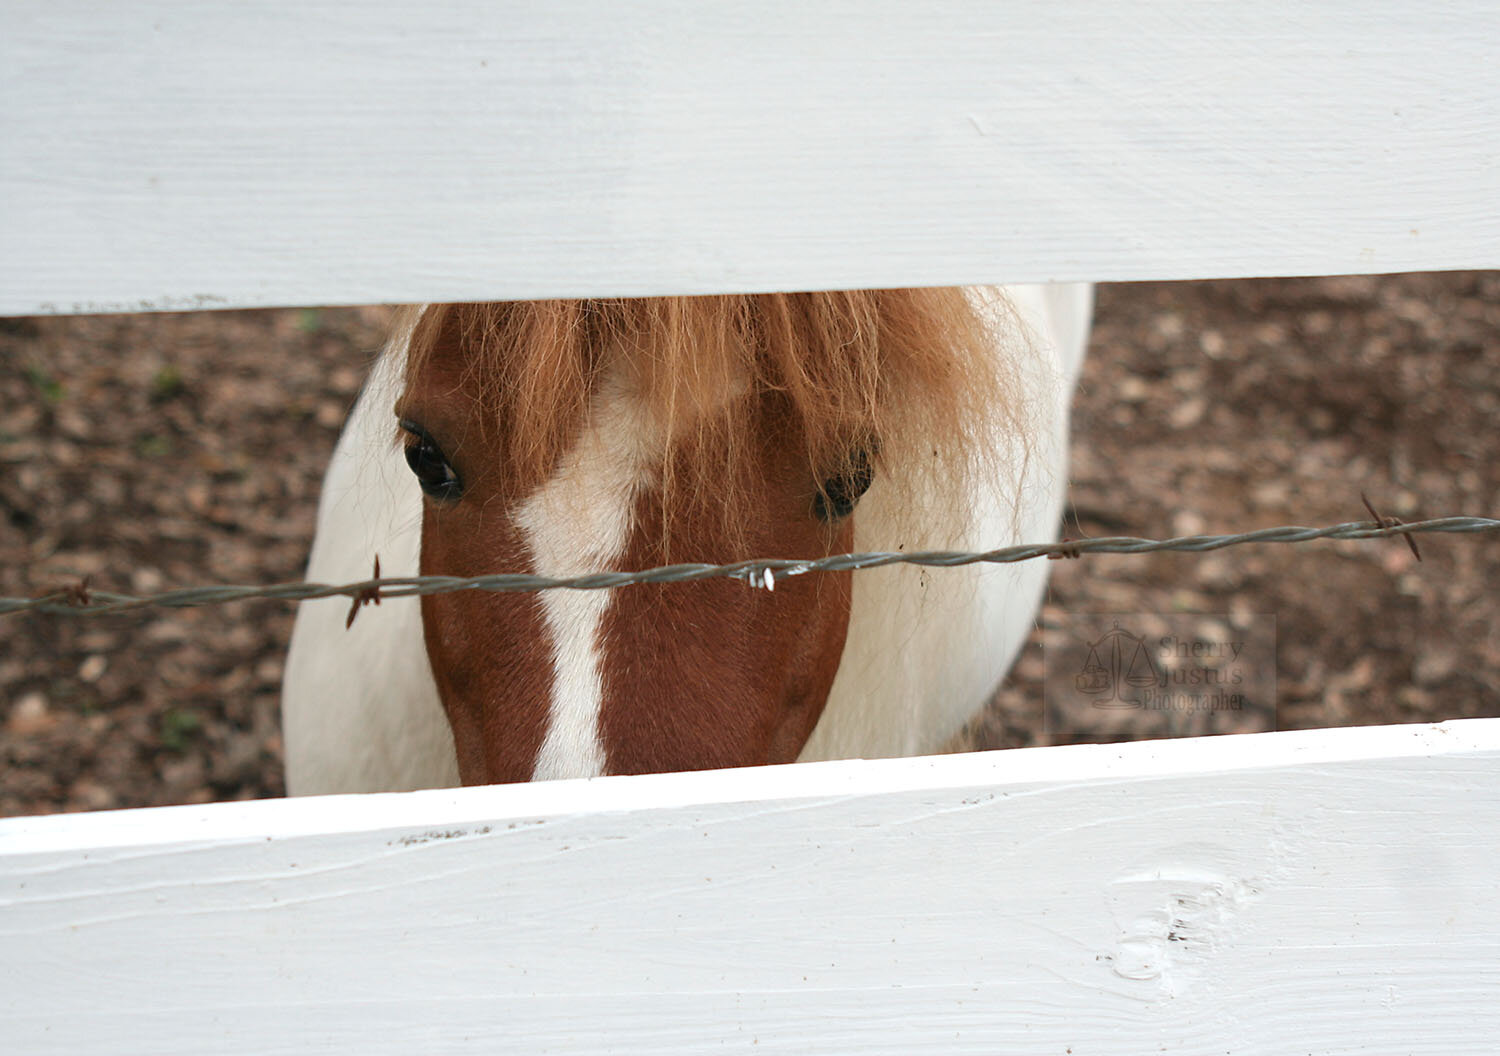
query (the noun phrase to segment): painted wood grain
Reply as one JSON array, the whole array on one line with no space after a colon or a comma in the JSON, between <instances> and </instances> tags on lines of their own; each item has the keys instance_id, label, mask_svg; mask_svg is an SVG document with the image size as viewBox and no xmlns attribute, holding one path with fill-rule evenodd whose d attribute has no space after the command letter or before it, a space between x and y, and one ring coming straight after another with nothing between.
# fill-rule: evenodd
<instances>
[{"instance_id":1,"label":"painted wood grain","mask_svg":"<svg viewBox=\"0 0 1500 1056\"><path fill-rule=\"evenodd\" d=\"M1500 211L1494 208L1500 147L1500 7L1485 0L1224 4L1087 0L1042 4L939 0L928 4L567 0L541 3L244 0L234 4L10 0L0 11L0 314L972 283L1366 272L1500 266Z\"/></svg>"},{"instance_id":2,"label":"painted wood grain","mask_svg":"<svg viewBox=\"0 0 1500 1056\"><path fill-rule=\"evenodd\" d=\"M396 795L265 802L0 821L0 1037L13 1053L599 1052L996 1053L1492 1053L1500 1043L1500 931L1500 719L1430 726L1310 732L625 778Z\"/></svg>"}]
</instances>

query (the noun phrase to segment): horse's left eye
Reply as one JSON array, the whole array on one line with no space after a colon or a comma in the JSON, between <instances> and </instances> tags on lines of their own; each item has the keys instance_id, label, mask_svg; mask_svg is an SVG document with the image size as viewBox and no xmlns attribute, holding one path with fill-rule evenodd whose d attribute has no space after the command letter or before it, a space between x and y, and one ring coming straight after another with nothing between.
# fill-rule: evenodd
<instances>
[{"instance_id":1,"label":"horse's left eye","mask_svg":"<svg viewBox=\"0 0 1500 1056\"><path fill-rule=\"evenodd\" d=\"M455 501L462 495L462 484L440 448L428 433L413 421L402 419L398 425L410 436L404 450L406 460L424 493L437 500L447 502Z\"/></svg>"},{"instance_id":2,"label":"horse's left eye","mask_svg":"<svg viewBox=\"0 0 1500 1056\"><path fill-rule=\"evenodd\" d=\"M843 519L852 513L858 501L873 483L874 469L867 452L858 449L843 472L825 481L814 498L814 513L821 520L828 522Z\"/></svg>"}]
</instances>

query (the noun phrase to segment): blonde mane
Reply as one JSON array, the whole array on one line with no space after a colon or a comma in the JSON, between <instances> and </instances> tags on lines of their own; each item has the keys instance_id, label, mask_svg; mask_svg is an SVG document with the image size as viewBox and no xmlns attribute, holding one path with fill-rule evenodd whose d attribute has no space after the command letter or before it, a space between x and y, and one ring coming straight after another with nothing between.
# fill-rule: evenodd
<instances>
[{"instance_id":1,"label":"blonde mane","mask_svg":"<svg viewBox=\"0 0 1500 1056\"><path fill-rule=\"evenodd\" d=\"M827 482L871 459L878 480L895 480L925 507L945 494L958 504L986 465L986 450L1004 435L1024 442L1026 432L1016 363L995 332L998 300L951 288L626 299L565 300L443 305L411 310L399 329L412 333L406 366L408 386L422 374L439 342L457 342L462 353L463 389L479 400L482 421L503 423L507 470L531 481L545 481L576 435L604 376L619 377L671 438L662 454L660 481L666 510L678 489L713 497L727 525L742 500L741 454L769 429L794 429L812 481Z\"/></svg>"}]
</instances>

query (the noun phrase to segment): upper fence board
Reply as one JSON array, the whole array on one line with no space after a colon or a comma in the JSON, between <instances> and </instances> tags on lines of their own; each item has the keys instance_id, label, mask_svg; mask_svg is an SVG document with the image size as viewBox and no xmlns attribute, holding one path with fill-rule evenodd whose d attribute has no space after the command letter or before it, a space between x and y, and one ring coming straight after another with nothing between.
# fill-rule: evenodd
<instances>
[{"instance_id":1,"label":"upper fence board","mask_svg":"<svg viewBox=\"0 0 1500 1056\"><path fill-rule=\"evenodd\" d=\"M11 0L0 13L0 313L710 292L1042 280L1103 280L1384 271L1499 266L1500 6L1486 0L1424 4L1395 0L1237 4L951 0L928 3L585 1L537 3L247 0L233 4Z\"/></svg>"}]
</instances>

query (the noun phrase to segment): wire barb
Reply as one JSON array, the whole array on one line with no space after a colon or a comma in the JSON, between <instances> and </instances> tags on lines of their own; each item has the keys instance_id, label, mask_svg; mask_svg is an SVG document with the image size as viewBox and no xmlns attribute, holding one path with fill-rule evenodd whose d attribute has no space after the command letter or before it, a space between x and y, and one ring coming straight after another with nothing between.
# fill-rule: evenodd
<instances>
[{"instance_id":1,"label":"wire barb","mask_svg":"<svg viewBox=\"0 0 1500 1056\"><path fill-rule=\"evenodd\" d=\"M1366 495L1362 490L1361 498L1364 505L1371 515L1375 523L1382 528L1394 527L1403 523L1399 519L1382 517L1375 509ZM1410 532L1399 533L1404 537L1416 560L1420 562L1422 559L1415 540Z\"/></svg>"},{"instance_id":2,"label":"wire barb","mask_svg":"<svg viewBox=\"0 0 1500 1056\"><path fill-rule=\"evenodd\" d=\"M1082 556L1078 548L1069 544L1075 542L1071 536L1063 536L1057 550L1046 555L1047 560L1078 559Z\"/></svg>"},{"instance_id":3,"label":"wire barb","mask_svg":"<svg viewBox=\"0 0 1500 1056\"><path fill-rule=\"evenodd\" d=\"M349 623L362 606L382 599L461 591L532 592L553 589L598 590L648 583L675 583L729 577L766 587L776 579L814 572L840 572L907 564L931 567L954 567L977 563L1010 563L1044 557L1073 557L1100 553L1137 554L1170 551L1202 552L1255 543L1302 543L1320 539L1369 539L1420 533L1491 533L1500 531L1500 519L1468 516L1443 517L1405 524L1376 516L1376 522L1348 522L1320 528L1285 526L1234 534L1185 536L1160 540L1118 536L1013 546L984 551L877 552L835 555L817 560L757 559L725 565L679 564L631 572L602 572L558 579L524 573L501 573L470 577L430 576L379 578L357 583L334 585L300 582L258 587L228 585L186 588L141 597L88 590L86 581L74 588L34 598L0 597L0 616L28 611L57 615L92 615L127 612L150 608L183 608L261 599L296 601L346 596L352 603Z\"/></svg>"},{"instance_id":4,"label":"wire barb","mask_svg":"<svg viewBox=\"0 0 1500 1056\"><path fill-rule=\"evenodd\" d=\"M353 623L361 608L367 604L379 605L381 600L380 563L378 553L374 556L372 582L358 590L352 597L352 603L346 621L345 627L346 631L352 628Z\"/></svg>"}]
</instances>

